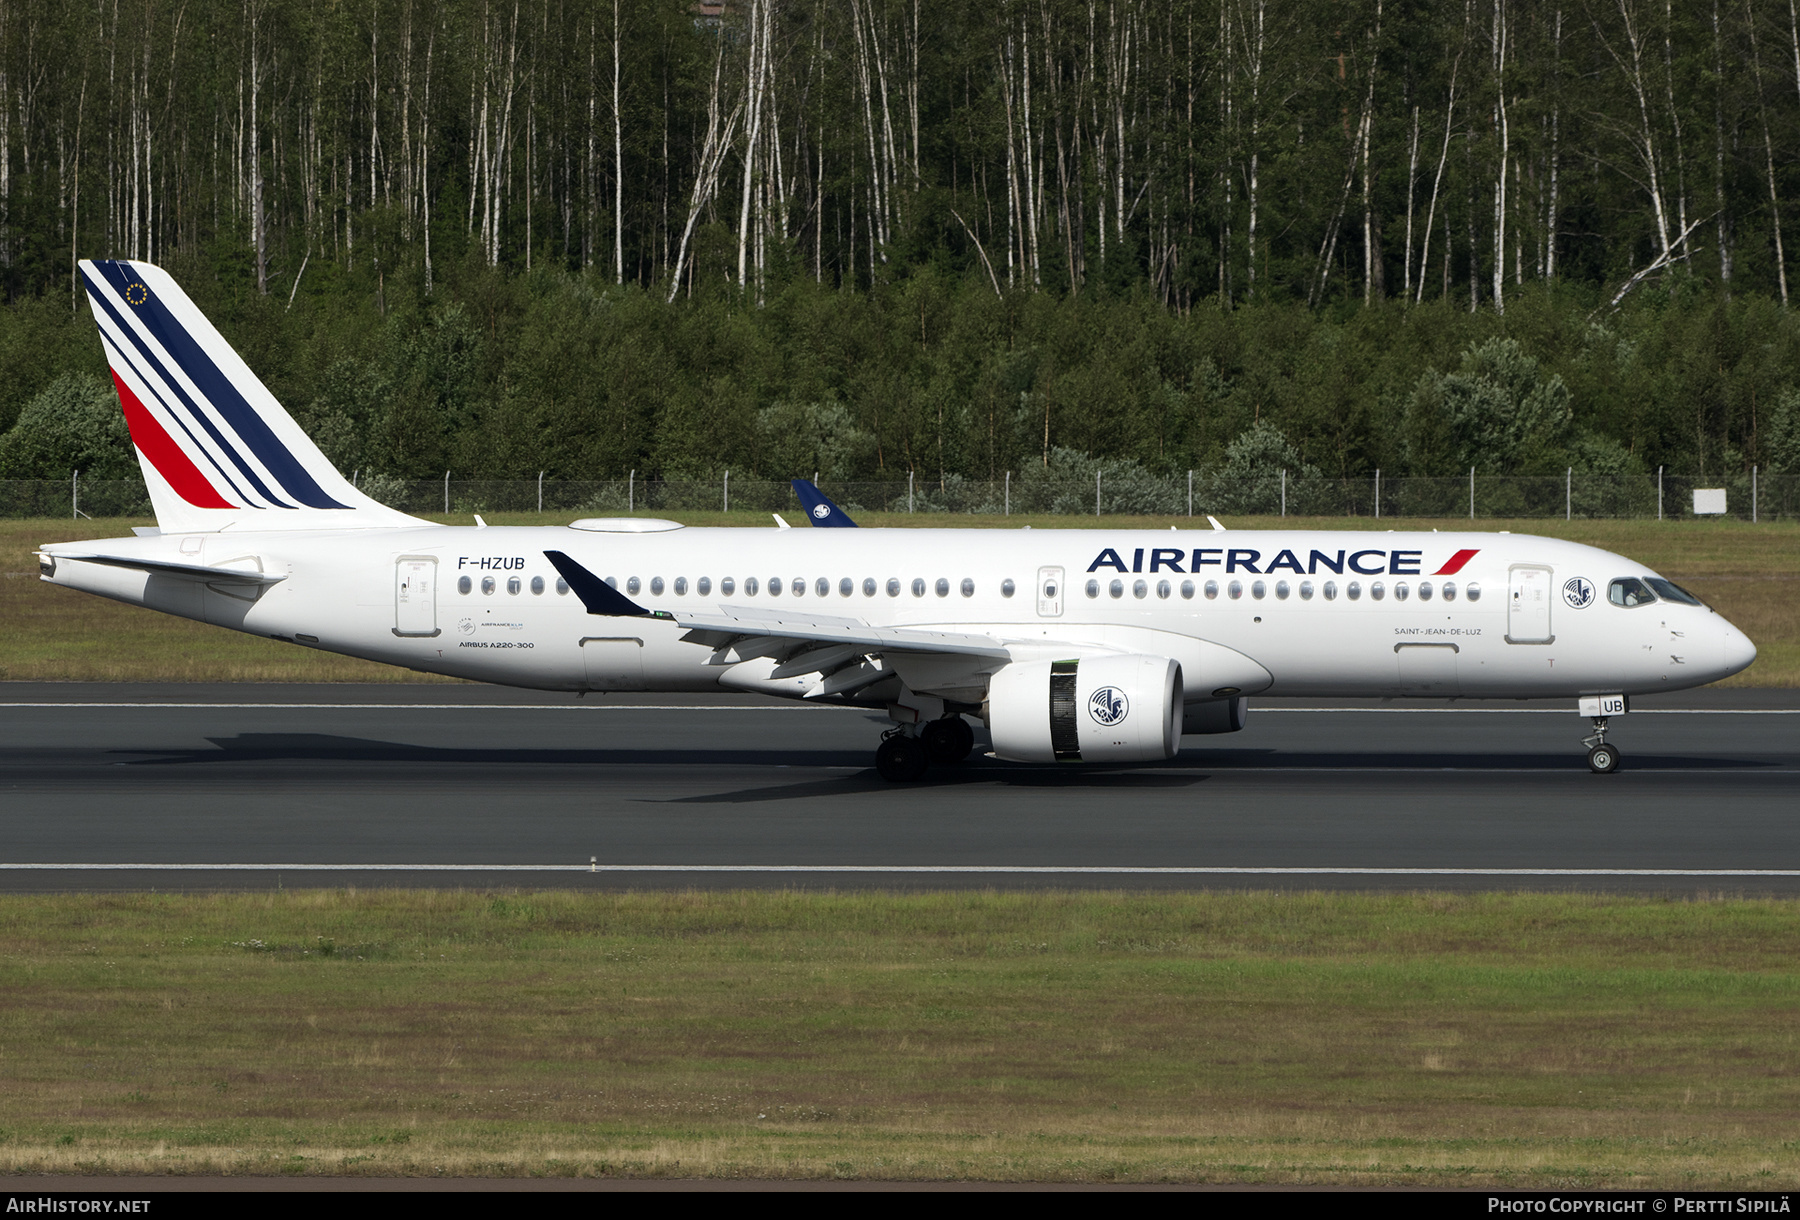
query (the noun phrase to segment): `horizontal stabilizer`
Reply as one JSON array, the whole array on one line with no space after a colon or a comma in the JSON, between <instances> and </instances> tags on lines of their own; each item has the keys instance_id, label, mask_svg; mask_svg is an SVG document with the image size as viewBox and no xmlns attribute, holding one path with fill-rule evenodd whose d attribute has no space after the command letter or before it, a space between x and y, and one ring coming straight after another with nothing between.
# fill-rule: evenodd
<instances>
[{"instance_id":1,"label":"horizontal stabilizer","mask_svg":"<svg viewBox=\"0 0 1800 1220\"><path fill-rule=\"evenodd\" d=\"M221 567L156 560L137 557L60 551L44 553L55 561L79 561L142 571L152 574L212 582L224 582L270 586L286 580L286 574L265 573L257 570Z\"/></svg>"}]
</instances>

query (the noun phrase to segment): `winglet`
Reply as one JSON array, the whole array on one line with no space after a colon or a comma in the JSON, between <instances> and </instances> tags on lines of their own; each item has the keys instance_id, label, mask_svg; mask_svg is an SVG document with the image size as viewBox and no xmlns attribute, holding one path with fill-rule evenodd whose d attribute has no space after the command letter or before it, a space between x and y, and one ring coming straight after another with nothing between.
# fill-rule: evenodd
<instances>
[{"instance_id":1,"label":"winglet","mask_svg":"<svg viewBox=\"0 0 1800 1220\"><path fill-rule=\"evenodd\" d=\"M1208 514L1205 519L1210 523L1212 531L1217 532L1226 532L1226 528L1214 517Z\"/></svg>"},{"instance_id":2,"label":"winglet","mask_svg":"<svg viewBox=\"0 0 1800 1220\"><path fill-rule=\"evenodd\" d=\"M584 605L589 614L616 617L667 617L639 606L560 551L544 551L545 555Z\"/></svg>"},{"instance_id":3,"label":"winglet","mask_svg":"<svg viewBox=\"0 0 1800 1220\"><path fill-rule=\"evenodd\" d=\"M856 523L838 506L829 499L812 483L804 479L796 478L790 482L796 494L807 511L813 527L857 528Z\"/></svg>"}]
</instances>

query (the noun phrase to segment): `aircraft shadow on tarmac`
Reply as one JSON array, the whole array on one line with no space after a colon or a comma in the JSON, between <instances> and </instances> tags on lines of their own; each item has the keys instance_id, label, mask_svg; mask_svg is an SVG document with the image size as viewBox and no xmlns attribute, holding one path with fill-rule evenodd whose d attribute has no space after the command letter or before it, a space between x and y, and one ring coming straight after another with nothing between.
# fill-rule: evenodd
<instances>
[{"instance_id":1,"label":"aircraft shadow on tarmac","mask_svg":"<svg viewBox=\"0 0 1800 1220\"><path fill-rule=\"evenodd\" d=\"M255 733L208 738L212 748L114 752L135 755L126 765L157 766L278 762L335 762L441 766L446 765L594 767L649 766L767 768L854 768L858 774L809 782L804 787L826 786L837 792L887 787L875 778L867 750L731 749L458 748L426 746L328 734ZM1176 787L1198 782L1211 773L1239 770L1330 771L1585 771L1585 761L1577 752L1304 752L1273 749L1199 749L1190 749L1165 762L1076 769L1008 763L976 756L960 766L933 768L924 784L998 783L1027 787ZM1780 762L1765 758L1647 754L1628 756L1625 769L1704 772L1750 768L1780 768ZM731 799L722 795L676 798L689 801Z\"/></svg>"}]
</instances>

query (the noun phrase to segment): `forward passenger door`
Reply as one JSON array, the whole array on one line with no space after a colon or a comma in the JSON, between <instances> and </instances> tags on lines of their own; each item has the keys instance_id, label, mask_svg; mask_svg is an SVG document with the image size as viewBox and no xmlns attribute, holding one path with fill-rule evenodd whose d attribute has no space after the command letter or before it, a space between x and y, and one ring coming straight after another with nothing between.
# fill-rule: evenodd
<instances>
[{"instance_id":1,"label":"forward passenger door","mask_svg":"<svg viewBox=\"0 0 1800 1220\"><path fill-rule=\"evenodd\" d=\"M1507 642L1513 644L1548 644L1554 642L1551 619L1552 605L1552 572L1550 568L1539 566L1515 566L1510 569Z\"/></svg>"}]
</instances>

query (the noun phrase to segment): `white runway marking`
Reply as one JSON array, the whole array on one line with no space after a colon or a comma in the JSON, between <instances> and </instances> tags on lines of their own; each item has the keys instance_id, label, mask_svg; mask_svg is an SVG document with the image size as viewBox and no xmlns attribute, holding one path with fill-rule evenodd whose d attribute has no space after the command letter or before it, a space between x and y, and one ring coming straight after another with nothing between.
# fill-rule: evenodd
<instances>
[{"instance_id":1,"label":"white runway marking","mask_svg":"<svg viewBox=\"0 0 1800 1220\"><path fill-rule=\"evenodd\" d=\"M789 711L869 711L873 709L827 704L756 705L682 705L530 704L306 703L119 702L0 702L0 708L39 709L73 708L98 709L343 710L408 710L431 711L470 710L545 711L725 711L748 712ZM1319 707L1273 707L1252 705L1258 715L1294 713L1321 714L1474 714L1577 715L1572 708L1463 708ZM1782 716L1800 715L1800 708L1786 709L1641 709L1629 715Z\"/></svg>"},{"instance_id":2,"label":"white runway marking","mask_svg":"<svg viewBox=\"0 0 1800 1220\"><path fill-rule=\"evenodd\" d=\"M1192 876L1237 875L1275 876L1352 875L1409 877L1464 876L1594 877L1598 876L1800 878L1800 869L1542 868L1433 867L1429 868L1337 866L1041 866L1019 865L798 865L710 864L412 864L236 863L0 863L0 871L390 872L567 873L920 874L994 875L998 874Z\"/></svg>"},{"instance_id":3,"label":"white runway marking","mask_svg":"<svg viewBox=\"0 0 1800 1220\"><path fill-rule=\"evenodd\" d=\"M377 703L190 703L168 702L0 702L0 708L21 708L44 709L54 708L121 709L132 708L249 710L499 710L540 711L736 711L740 712L839 711L870 711L875 709L849 707L832 704L805 704L754 706L736 705L620 705L582 704L554 705L532 704L525 705Z\"/></svg>"}]
</instances>

